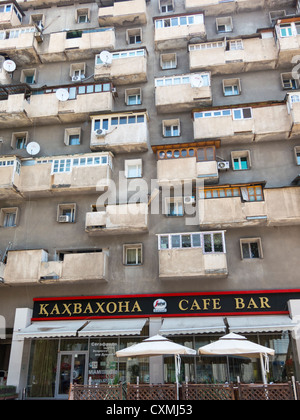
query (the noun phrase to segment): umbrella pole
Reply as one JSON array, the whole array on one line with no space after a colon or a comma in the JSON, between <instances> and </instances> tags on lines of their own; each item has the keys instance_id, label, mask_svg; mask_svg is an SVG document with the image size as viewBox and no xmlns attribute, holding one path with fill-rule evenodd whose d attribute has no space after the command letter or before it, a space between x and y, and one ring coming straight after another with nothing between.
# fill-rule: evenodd
<instances>
[{"instance_id":1,"label":"umbrella pole","mask_svg":"<svg viewBox=\"0 0 300 420\"><path fill-rule=\"evenodd\" d=\"M262 377L264 385L268 384L267 383L266 373L265 368L263 357L263 355L264 354L260 353L261 371L262 369Z\"/></svg>"},{"instance_id":2,"label":"umbrella pole","mask_svg":"<svg viewBox=\"0 0 300 420\"><path fill-rule=\"evenodd\" d=\"M179 366L180 360L180 356L175 354L174 356L175 360L175 370L176 388L176 395L178 401L179 399L179 372L180 364Z\"/></svg>"}]
</instances>

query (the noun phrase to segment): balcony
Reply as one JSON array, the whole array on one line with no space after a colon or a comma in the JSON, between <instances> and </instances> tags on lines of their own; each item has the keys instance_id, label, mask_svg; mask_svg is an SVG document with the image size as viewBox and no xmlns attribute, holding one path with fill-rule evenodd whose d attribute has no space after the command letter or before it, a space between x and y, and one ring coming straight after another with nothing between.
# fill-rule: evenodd
<instances>
[{"instance_id":1,"label":"balcony","mask_svg":"<svg viewBox=\"0 0 300 420\"><path fill-rule=\"evenodd\" d=\"M48 124L69 123L85 121L90 114L101 111L111 111L113 106L113 86L109 83L87 83L81 84L51 87L43 90L39 89L33 91L30 100L30 104L28 108L27 115L33 123ZM67 91L68 99L63 101L59 100L56 95L56 91L60 88Z\"/></svg>"},{"instance_id":2,"label":"balcony","mask_svg":"<svg viewBox=\"0 0 300 420\"><path fill-rule=\"evenodd\" d=\"M207 189L200 192L199 210L200 222L200 226L206 228L220 228L254 226L269 226L296 225L300 225L300 191L299 187L292 187L268 189L262 189L261 185L236 186L220 186L214 189Z\"/></svg>"},{"instance_id":3,"label":"balcony","mask_svg":"<svg viewBox=\"0 0 300 420\"><path fill-rule=\"evenodd\" d=\"M112 155L108 152L90 154L58 156L32 160L30 166L21 165L20 190L24 197L40 197L63 193L88 193L97 191L97 185L102 190L108 187L112 172Z\"/></svg>"},{"instance_id":4,"label":"balcony","mask_svg":"<svg viewBox=\"0 0 300 420\"><path fill-rule=\"evenodd\" d=\"M107 205L104 211L90 212L86 214L86 223L85 230L91 235L127 234L143 233L148 231L148 203L132 203L130 204Z\"/></svg>"},{"instance_id":5,"label":"balcony","mask_svg":"<svg viewBox=\"0 0 300 420\"><path fill-rule=\"evenodd\" d=\"M43 63L89 59L93 58L100 50L111 50L115 48L115 32L114 28L109 27L107 28L101 28L62 32L51 33L49 36L49 43L41 44L39 50L39 57Z\"/></svg>"},{"instance_id":6,"label":"balcony","mask_svg":"<svg viewBox=\"0 0 300 420\"><path fill-rule=\"evenodd\" d=\"M144 24L147 22L146 1L144 0L130 0L126 1L113 1L113 6L103 7L99 7L98 16L99 26L115 26L138 25Z\"/></svg>"},{"instance_id":7,"label":"balcony","mask_svg":"<svg viewBox=\"0 0 300 420\"><path fill-rule=\"evenodd\" d=\"M214 183L218 182L219 177L216 159L216 148L220 146L220 142L195 142L191 143L157 146L152 146L152 150L157 156L157 178L159 186L168 185L178 185L183 183L196 181L196 179L202 179L206 183Z\"/></svg>"},{"instance_id":8,"label":"balcony","mask_svg":"<svg viewBox=\"0 0 300 420\"><path fill-rule=\"evenodd\" d=\"M21 9L16 2L5 2L5 3L1 5L0 20L0 28L8 28L15 27L21 24L24 13Z\"/></svg>"},{"instance_id":9,"label":"balcony","mask_svg":"<svg viewBox=\"0 0 300 420\"><path fill-rule=\"evenodd\" d=\"M155 32L154 36L155 42L155 48L158 50L166 50L175 48L182 48L186 46L188 41L195 37L199 38L204 41L206 40L206 31L204 23L204 15L201 11L193 14L175 15L154 18Z\"/></svg>"},{"instance_id":10,"label":"balcony","mask_svg":"<svg viewBox=\"0 0 300 420\"><path fill-rule=\"evenodd\" d=\"M217 0L185 0L185 7L187 11L192 11L200 9L205 12L205 16L231 15L235 13L254 11L258 9L269 8L267 9L274 10L280 8L294 7L294 3L293 0L253 0L249 2L249 0L233 0L228 2Z\"/></svg>"},{"instance_id":11,"label":"balcony","mask_svg":"<svg viewBox=\"0 0 300 420\"><path fill-rule=\"evenodd\" d=\"M91 139L90 146L91 150L110 150L114 152L143 152L148 150L149 133L148 132L148 116L146 112L131 112L115 114L102 114L91 117L92 121Z\"/></svg>"},{"instance_id":12,"label":"balcony","mask_svg":"<svg viewBox=\"0 0 300 420\"><path fill-rule=\"evenodd\" d=\"M277 21L277 24L275 25L275 29L277 37L278 59L278 63L279 67L284 67L291 66L291 62L292 63L298 64L298 61L292 61L294 57L300 53L300 17L294 17L290 18L283 18Z\"/></svg>"},{"instance_id":13,"label":"balcony","mask_svg":"<svg viewBox=\"0 0 300 420\"><path fill-rule=\"evenodd\" d=\"M242 39L229 40L225 41L223 40L212 42L193 44L189 44L189 49L190 71L196 71L207 70L211 71L212 75L222 74L239 73L249 71L258 71L276 68L278 53L275 40L273 36L273 29L270 32L264 32L254 37ZM264 36L270 33L271 38Z\"/></svg>"},{"instance_id":14,"label":"balcony","mask_svg":"<svg viewBox=\"0 0 300 420\"><path fill-rule=\"evenodd\" d=\"M39 63L38 47L37 34L39 34L35 26L30 26L26 27L21 27L13 29L0 31L0 54L9 56L10 59L14 61L19 66L23 66L35 64Z\"/></svg>"},{"instance_id":15,"label":"balcony","mask_svg":"<svg viewBox=\"0 0 300 420\"><path fill-rule=\"evenodd\" d=\"M246 143L255 141L284 140L289 138L292 127L292 119L288 112L286 102L280 102L264 104L257 103L246 106L241 105L239 106L219 109L213 108L193 112L194 120L194 139L226 139L227 143L239 142Z\"/></svg>"},{"instance_id":16,"label":"balcony","mask_svg":"<svg viewBox=\"0 0 300 420\"><path fill-rule=\"evenodd\" d=\"M147 81L147 51L144 49L140 49L136 50L128 50L111 53L111 63L103 63L99 54L96 55L95 62L94 76L95 80L103 80L103 79L112 81L116 85L131 84L145 82Z\"/></svg>"},{"instance_id":17,"label":"balcony","mask_svg":"<svg viewBox=\"0 0 300 420\"><path fill-rule=\"evenodd\" d=\"M226 278L228 275L227 261L225 243L225 231L217 231L215 232L200 232L190 233L162 234L158 235L159 257L159 277L162 279L170 279L179 280L193 278L205 279L222 278Z\"/></svg>"},{"instance_id":18,"label":"balcony","mask_svg":"<svg viewBox=\"0 0 300 420\"><path fill-rule=\"evenodd\" d=\"M190 74L157 78L155 80L155 103L158 113L182 112L191 110L197 106L207 106L212 104L212 98L210 73L202 73L198 74Z\"/></svg>"},{"instance_id":19,"label":"balcony","mask_svg":"<svg viewBox=\"0 0 300 420\"><path fill-rule=\"evenodd\" d=\"M19 190L20 182L20 163L19 159L14 156L9 157L0 157L0 199L16 198L20 196Z\"/></svg>"},{"instance_id":20,"label":"balcony","mask_svg":"<svg viewBox=\"0 0 300 420\"><path fill-rule=\"evenodd\" d=\"M29 94L28 86L24 84L17 85L0 85L0 112L1 128L9 128L22 127L26 126L31 125L31 121L28 115L29 110L30 106L28 102L27 98Z\"/></svg>"},{"instance_id":21,"label":"balcony","mask_svg":"<svg viewBox=\"0 0 300 420\"><path fill-rule=\"evenodd\" d=\"M4 284L11 286L34 285L44 283L54 282L57 284L84 281L82 282L93 281L106 281L107 274L108 260L107 252L75 253L64 254L64 261L48 261L48 252L42 249L37 250L8 251L7 262L3 271Z\"/></svg>"}]
</instances>

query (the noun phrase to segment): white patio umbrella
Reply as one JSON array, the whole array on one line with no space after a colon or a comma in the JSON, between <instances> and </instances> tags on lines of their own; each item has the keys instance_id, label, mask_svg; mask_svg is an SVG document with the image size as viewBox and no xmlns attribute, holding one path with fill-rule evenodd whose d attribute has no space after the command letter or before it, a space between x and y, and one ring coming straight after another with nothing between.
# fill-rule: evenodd
<instances>
[{"instance_id":1,"label":"white patio umbrella","mask_svg":"<svg viewBox=\"0 0 300 420\"><path fill-rule=\"evenodd\" d=\"M116 357L146 357L166 355L174 355L175 361L175 372L177 392L177 397L178 399L179 377L181 361L180 355L195 355L196 351L190 348L176 343L160 335L156 335L146 339L139 343L116 352Z\"/></svg>"},{"instance_id":2,"label":"white patio umbrella","mask_svg":"<svg viewBox=\"0 0 300 420\"><path fill-rule=\"evenodd\" d=\"M259 357L261 362L261 366L264 385L267 383L266 374L269 370L268 365L269 360L268 355L273 355L276 353L273 349L265 347L250 341L246 339L246 337L234 333L230 333L222 337L217 341L210 344L202 347L198 349L199 354L214 355L242 355L246 357ZM263 357L265 357L265 364L263 358Z\"/></svg>"}]
</instances>

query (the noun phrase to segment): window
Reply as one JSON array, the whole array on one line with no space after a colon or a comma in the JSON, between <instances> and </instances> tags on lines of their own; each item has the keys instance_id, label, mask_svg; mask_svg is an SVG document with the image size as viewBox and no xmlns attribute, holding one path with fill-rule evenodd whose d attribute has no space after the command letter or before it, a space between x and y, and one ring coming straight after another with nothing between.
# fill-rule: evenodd
<instances>
[{"instance_id":1,"label":"window","mask_svg":"<svg viewBox=\"0 0 300 420\"><path fill-rule=\"evenodd\" d=\"M5 228L10 227L16 227L18 218L19 209L15 207L16 208L2 208L0 214L0 220L1 226Z\"/></svg>"},{"instance_id":2,"label":"window","mask_svg":"<svg viewBox=\"0 0 300 420\"><path fill-rule=\"evenodd\" d=\"M123 263L126 265L141 265L142 263L142 244L134 244L130 245L124 245L123 248Z\"/></svg>"},{"instance_id":3,"label":"window","mask_svg":"<svg viewBox=\"0 0 300 420\"><path fill-rule=\"evenodd\" d=\"M193 82L193 78L191 81L191 78L189 74L185 75L179 76L174 76L159 78L155 79L155 87L168 86L184 84L190 84ZM196 76L200 76L202 82L201 85L204 86L210 86L210 78L209 73L200 73L202 74Z\"/></svg>"},{"instance_id":4,"label":"window","mask_svg":"<svg viewBox=\"0 0 300 420\"><path fill-rule=\"evenodd\" d=\"M294 149L295 156L296 160L296 164L299 165L300 165L300 146L296 146Z\"/></svg>"},{"instance_id":5,"label":"window","mask_svg":"<svg viewBox=\"0 0 300 420\"><path fill-rule=\"evenodd\" d=\"M125 177L128 178L137 178L142 177L142 159L131 159L129 160L125 160Z\"/></svg>"},{"instance_id":6,"label":"window","mask_svg":"<svg viewBox=\"0 0 300 420\"><path fill-rule=\"evenodd\" d=\"M241 239L240 241L241 255L242 259L247 259L245 260L254 259L258 259L263 258L262 248L261 239L259 238L252 238L250 239Z\"/></svg>"},{"instance_id":7,"label":"window","mask_svg":"<svg viewBox=\"0 0 300 420\"><path fill-rule=\"evenodd\" d=\"M24 69L21 71L21 75L20 80L22 83L32 84L36 83L37 76L37 72L36 69Z\"/></svg>"},{"instance_id":8,"label":"window","mask_svg":"<svg viewBox=\"0 0 300 420\"><path fill-rule=\"evenodd\" d=\"M160 19L156 19L155 22L155 28L166 28L171 27L184 26L196 24L203 24L204 22L204 17L202 13L199 14L179 16L171 18Z\"/></svg>"},{"instance_id":9,"label":"window","mask_svg":"<svg viewBox=\"0 0 300 420\"><path fill-rule=\"evenodd\" d=\"M158 235L158 244L159 250L173 249L194 248L202 248L204 253L226 253L225 244L225 235L223 230L218 232L197 232L189 233L167 234L162 234Z\"/></svg>"},{"instance_id":10,"label":"window","mask_svg":"<svg viewBox=\"0 0 300 420\"><path fill-rule=\"evenodd\" d=\"M226 79L224 80L223 81L223 92L224 96L233 96L240 95L241 93L241 86L240 79Z\"/></svg>"},{"instance_id":11,"label":"window","mask_svg":"<svg viewBox=\"0 0 300 420\"><path fill-rule=\"evenodd\" d=\"M200 50L211 49L220 48L224 48L224 43L223 41L220 41L216 42L211 42L207 43L195 44L189 45L189 51Z\"/></svg>"},{"instance_id":12,"label":"window","mask_svg":"<svg viewBox=\"0 0 300 420\"><path fill-rule=\"evenodd\" d=\"M64 158L54 159L52 163L52 167L51 174L58 173L68 172L72 172L72 167L81 167L94 166L107 165L112 166L111 158L109 154L93 156L84 157Z\"/></svg>"},{"instance_id":13,"label":"window","mask_svg":"<svg viewBox=\"0 0 300 420\"><path fill-rule=\"evenodd\" d=\"M69 146L76 145L80 145L81 133L81 128L79 127L75 127L77 128L71 128L65 129L64 141L65 145Z\"/></svg>"},{"instance_id":14,"label":"window","mask_svg":"<svg viewBox=\"0 0 300 420\"><path fill-rule=\"evenodd\" d=\"M251 165L250 160L250 152L248 151L235 151L231 153L232 164L233 170L245 170L250 169Z\"/></svg>"},{"instance_id":15,"label":"window","mask_svg":"<svg viewBox=\"0 0 300 420\"><path fill-rule=\"evenodd\" d=\"M183 202L183 198L181 197L178 197L174 198L166 198L166 209L165 211L167 216L183 216L184 214Z\"/></svg>"},{"instance_id":16,"label":"window","mask_svg":"<svg viewBox=\"0 0 300 420\"><path fill-rule=\"evenodd\" d=\"M45 15L43 14L32 14L30 17L29 23L32 24L36 25L40 30L43 30L45 25Z\"/></svg>"},{"instance_id":17,"label":"window","mask_svg":"<svg viewBox=\"0 0 300 420\"><path fill-rule=\"evenodd\" d=\"M169 53L167 54L161 54L160 57L160 65L163 70L176 68L177 66L177 57L176 53Z\"/></svg>"},{"instance_id":18,"label":"window","mask_svg":"<svg viewBox=\"0 0 300 420\"><path fill-rule=\"evenodd\" d=\"M144 123L145 121L145 115L143 114L133 114L129 115L108 117L110 118L97 119L94 119L94 131L98 130L99 129L107 130L111 127L114 127L119 125L136 124Z\"/></svg>"},{"instance_id":19,"label":"window","mask_svg":"<svg viewBox=\"0 0 300 420\"><path fill-rule=\"evenodd\" d=\"M251 108L244 108L240 109L234 109L233 112L233 118L234 120L247 119L251 119L252 117L252 112Z\"/></svg>"},{"instance_id":20,"label":"window","mask_svg":"<svg viewBox=\"0 0 300 420\"><path fill-rule=\"evenodd\" d=\"M199 147L191 147L189 148L184 148L180 147L172 149L158 150L157 153L157 158L160 160L164 159L168 159L187 158L196 157L197 161L210 161L215 160L215 146Z\"/></svg>"},{"instance_id":21,"label":"window","mask_svg":"<svg viewBox=\"0 0 300 420\"><path fill-rule=\"evenodd\" d=\"M264 199L263 194L263 190L261 185L256 185L258 186L253 186L241 187L241 195L243 200L247 202L259 201L263 201Z\"/></svg>"},{"instance_id":22,"label":"window","mask_svg":"<svg viewBox=\"0 0 300 420\"><path fill-rule=\"evenodd\" d=\"M216 20L216 24L217 32L220 33L232 32L233 30L233 25L232 18L230 17L223 17L221 18L217 18Z\"/></svg>"},{"instance_id":23,"label":"window","mask_svg":"<svg viewBox=\"0 0 300 420\"><path fill-rule=\"evenodd\" d=\"M163 136L166 137L171 137L180 136L180 120L178 119L174 119L176 120L165 120L162 122L163 130Z\"/></svg>"},{"instance_id":24,"label":"window","mask_svg":"<svg viewBox=\"0 0 300 420\"><path fill-rule=\"evenodd\" d=\"M28 142L28 132L17 132L12 134L11 147L14 149L19 149L17 150L25 149Z\"/></svg>"},{"instance_id":25,"label":"window","mask_svg":"<svg viewBox=\"0 0 300 420\"><path fill-rule=\"evenodd\" d=\"M70 65L70 76L73 82L74 81L80 81L84 78L85 78L86 67L86 63L75 63Z\"/></svg>"},{"instance_id":26,"label":"window","mask_svg":"<svg viewBox=\"0 0 300 420\"><path fill-rule=\"evenodd\" d=\"M140 105L142 102L141 88L136 88L132 89L126 89L125 92L125 101L126 105L130 106L131 105Z\"/></svg>"},{"instance_id":27,"label":"window","mask_svg":"<svg viewBox=\"0 0 300 420\"><path fill-rule=\"evenodd\" d=\"M293 35L292 26L291 24L282 24L279 26L280 30L280 36L283 37L289 37Z\"/></svg>"},{"instance_id":28,"label":"window","mask_svg":"<svg viewBox=\"0 0 300 420\"><path fill-rule=\"evenodd\" d=\"M73 223L75 222L76 210L76 204L74 203L70 203L72 204L62 204L58 205L57 214L57 222L62 223Z\"/></svg>"},{"instance_id":29,"label":"window","mask_svg":"<svg viewBox=\"0 0 300 420\"><path fill-rule=\"evenodd\" d=\"M215 198L234 197L239 197L240 195L240 191L239 187L230 187L228 188L210 188L202 190L201 189L199 193L200 199L211 199Z\"/></svg>"},{"instance_id":30,"label":"window","mask_svg":"<svg viewBox=\"0 0 300 420\"><path fill-rule=\"evenodd\" d=\"M168 13L174 11L174 0L159 0L159 4L160 12L163 13Z\"/></svg>"},{"instance_id":31,"label":"window","mask_svg":"<svg viewBox=\"0 0 300 420\"><path fill-rule=\"evenodd\" d=\"M142 29L140 28L134 28L132 29L128 29L126 32L126 38L127 44L131 45L136 44L140 44L142 41Z\"/></svg>"},{"instance_id":32,"label":"window","mask_svg":"<svg viewBox=\"0 0 300 420\"><path fill-rule=\"evenodd\" d=\"M294 79L292 75L292 73L282 73L281 76L281 82L283 89L290 90L294 90L298 89L298 80Z\"/></svg>"},{"instance_id":33,"label":"window","mask_svg":"<svg viewBox=\"0 0 300 420\"><path fill-rule=\"evenodd\" d=\"M86 23L90 21L90 9L88 8L81 8L83 9L79 9L75 10L75 19L76 23Z\"/></svg>"},{"instance_id":34,"label":"window","mask_svg":"<svg viewBox=\"0 0 300 420\"><path fill-rule=\"evenodd\" d=\"M228 49L232 51L241 50L243 50L243 44L242 40L231 40L233 41L229 41L228 45Z\"/></svg>"}]
</instances>

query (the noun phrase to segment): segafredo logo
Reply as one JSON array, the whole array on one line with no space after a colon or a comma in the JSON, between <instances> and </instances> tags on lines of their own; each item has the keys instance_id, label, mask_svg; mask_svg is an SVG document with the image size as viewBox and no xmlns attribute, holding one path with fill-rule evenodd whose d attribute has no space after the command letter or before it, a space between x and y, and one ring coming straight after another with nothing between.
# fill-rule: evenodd
<instances>
[{"instance_id":1,"label":"segafredo logo","mask_svg":"<svg viewBox=\"0 0 300 420\"><path fill-rule=\"evenodd\" d=\"M167 303L164 299L158 298L160 299L156 299L153 304L153 312L167 312Z\"/></svg>"}]
</instances>

